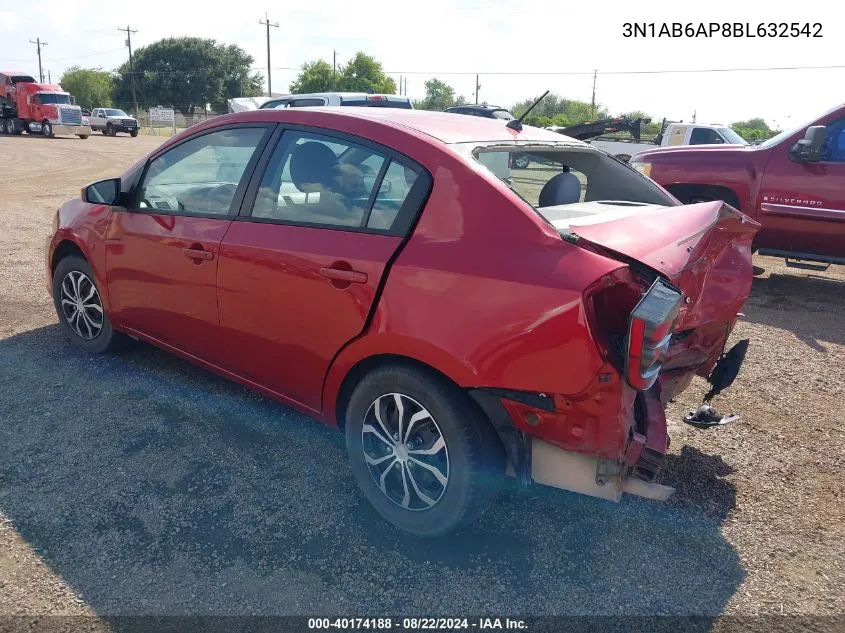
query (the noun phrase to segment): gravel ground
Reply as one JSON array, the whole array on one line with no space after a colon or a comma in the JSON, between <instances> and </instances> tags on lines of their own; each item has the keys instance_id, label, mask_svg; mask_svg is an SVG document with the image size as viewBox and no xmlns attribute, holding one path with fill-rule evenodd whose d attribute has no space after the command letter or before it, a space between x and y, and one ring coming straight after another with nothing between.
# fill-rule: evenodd
<instances>
[{"instance_id":1,"label":"gravel ground","mask_svg":"<svg viewBox=\"0 0 845 633\"><path fill-rule=\"evenodd\" d=\"M551 489L508 490L477 526L465 533L429 543L400 536L371 512L351 480L340 435L288 409L143 344L120 356L88 358L63 340L44 282L43 248L55 209L84 183L117 174L163 139L93 137L87 140L0 137L0 185L0 447L0 614L397 614L783 614L833 615L845 613L845 504L843 498L845 371L845 269L816 273L786 269L778 260L758 259L768 272L758 278L736 337L751 337L748 360L734 387L715 402L722 410L742 414L742 421L718 430L698 431L679 422L706 389L700 380L670 408L672 448L661 482L678 487L668 504L630 498L617 505Z\"/></svg>"}]
</instances>

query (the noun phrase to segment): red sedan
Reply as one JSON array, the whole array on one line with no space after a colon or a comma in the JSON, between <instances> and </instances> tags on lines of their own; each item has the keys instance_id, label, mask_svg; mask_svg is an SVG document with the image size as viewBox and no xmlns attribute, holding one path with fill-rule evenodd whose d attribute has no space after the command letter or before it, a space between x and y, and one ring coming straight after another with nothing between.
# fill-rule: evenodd
<instances>
[{"instance_id":1,"label":"red sedan","mask_svg":"<svg viewBox=\"0 0 845 633\"><path fill-rule=\"evenodd\" d=\"M685 206L639 173L586 144L540 129L505 125L502 121L423 111L325 107L258 111L223 116L180 133L118 178L92 184L58 210L47 254L49 283L59 318L73 341L93 354L112 351L131 338L148 341L336 426L345 432L352 472L367 499L389 522L420 536L441 535L477 517L491 501L504 475L614 500L626 492L664 499L672 491L653 482L668 449L664 404L687 386L693 375L712 376L752 283L751 241L759 225L720 201ZM509 171L513 153L532 155L532 169Z\"/></svg>"}]
</instances>

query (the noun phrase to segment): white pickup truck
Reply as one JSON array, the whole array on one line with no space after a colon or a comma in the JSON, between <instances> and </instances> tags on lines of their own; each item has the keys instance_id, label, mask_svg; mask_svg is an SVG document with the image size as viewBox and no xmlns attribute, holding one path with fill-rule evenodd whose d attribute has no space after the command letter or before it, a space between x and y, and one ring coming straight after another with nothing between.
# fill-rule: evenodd
<instances>
[{"instance_id":1,"label":"white pickup truck","mask_svg":"<svg viewBox=\"0 0 845 633\"><path fill-rule=\"evenodd\" d=\"M733 130L727 126L715 124L669 123L661 133L651 141L601 136L585 141L627 163L637 153L658 147L712 144L747 145L746 141Z\"/></svg>"}]
</instances>

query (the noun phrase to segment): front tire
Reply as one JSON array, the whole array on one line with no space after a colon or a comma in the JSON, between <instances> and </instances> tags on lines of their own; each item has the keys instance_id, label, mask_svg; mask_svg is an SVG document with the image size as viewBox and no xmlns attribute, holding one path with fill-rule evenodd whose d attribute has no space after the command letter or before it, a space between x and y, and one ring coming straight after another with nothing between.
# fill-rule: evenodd
<instances>
[{"instance_id":1,"label":"front tire","mask_svg":"<svg viewBox=\"0 0 845 633\"><path fill-rule=\"evenodd\" d=\"M130 131L130 136L134 138L138 136L138 130L136 129Z\"/></svg>"},{"instance_id":2,"label":"front tire","mask_svg":"<svg viewBox=\"0 0 845 633\"><path fill-rule=\"evenodd\" d=\"M53 129L51 123L47 120L42 121L42 135L48 138L53 138L54 136Z\"/></svg>"},{"instance_id":3,"label":"front tire","mask_svg":"<svg viewBox=\"0 0 845 633\"><path fill-rule=\"evenodd\" d=\"M422 537L440 536L475 521L495 498L504 476L505 460L503 448L490 423L478 412L460 389L439 376L410 366L391 365L375 369L364 377L354 390L346 412L345 434L351 469L364 495L382 517L403 531Z\"/></svg>"},{"instance_id":4,"label":"front tire","mask_svg":"<svg viewBox=\"0 0 845 633\"><path fill-rule=\"evenodd\" d=\"M114 331L104 308L94 275L87 261L80 256L70 255L61 260L57 266L53 278L53 291L54 305L61 324L73 343L87 352L97 354L114 351L120 348L125 341L123 335Z\"/></svg>"},{"instance_id":5,"label":"front tire","mask_svg":"<svg viewBox=\"0 0 845 633\"><path fill-rule=\"evenodd\" d=\"M113 137L116 136L117 132L111 124L107 124L106 134Z\"/></svg>"}]
</instances>

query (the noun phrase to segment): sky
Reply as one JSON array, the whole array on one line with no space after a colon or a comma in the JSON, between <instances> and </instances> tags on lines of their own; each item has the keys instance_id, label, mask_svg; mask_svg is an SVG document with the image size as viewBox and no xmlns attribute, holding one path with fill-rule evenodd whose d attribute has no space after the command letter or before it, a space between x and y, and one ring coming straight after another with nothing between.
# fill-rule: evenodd
<instances>
[{"instance_id":1,"label":"sky","mask_svg":"<svg viewBox=\"0 0 845 633\"><path fill-rule=\"evenodd\" d=\"M266 30L259 22L266 14L280 27L271 29L272 91L284 93L303 63L320 57L331 63L334 50L340 65L360 50L374 56L398 83L400 74L407 77L407 94L414 99L424 97L424 82L437 75L470 101L474 101L476 73L480 75L479 101L507 107L548 90L568 98L590 101L596 69L595 99L614 115L637 110L662 118L724 124L760 115L774 128L794 127L845 101L845 3L832 0L745 2L718 0L703 2L605 0L599 4L538 0L517 3L503 0L429 0L414 4L392 0L318 0L276 4L263 0L241 0L212 9L213 3L152 0L136 3L95 0L34 0L30 3L0 0L0 68L26 71L37 76L36 37L48 43L42 50L43 69L56 81L67 67L77 65L113 70L127 59L125 36L117 28L131 26L134 50L167 36L196 36L239 45L255 58L255 69L266 73ZM759 23L820 23L822 38L624 37L625 23L654 23L658 32L662 23L749 23L755 32ZM694 73L689 71L738 68L749 69L837 65L831 69Z\"/></svg>"}]
</instances>

